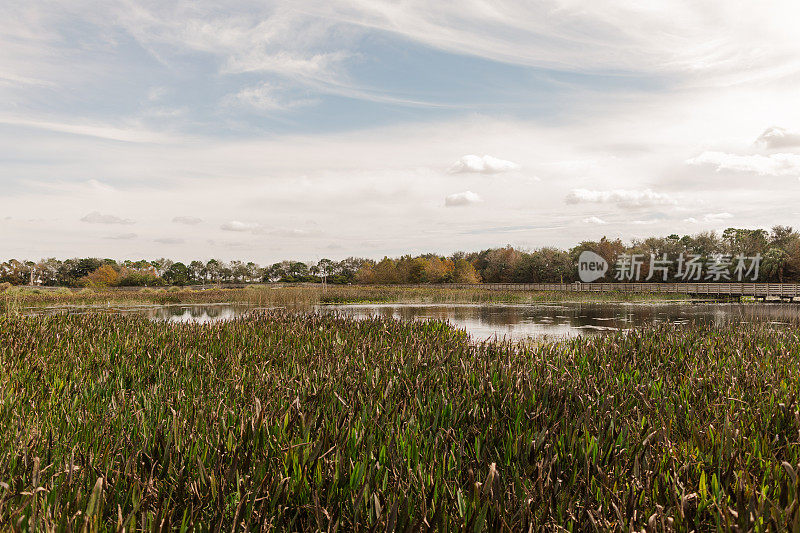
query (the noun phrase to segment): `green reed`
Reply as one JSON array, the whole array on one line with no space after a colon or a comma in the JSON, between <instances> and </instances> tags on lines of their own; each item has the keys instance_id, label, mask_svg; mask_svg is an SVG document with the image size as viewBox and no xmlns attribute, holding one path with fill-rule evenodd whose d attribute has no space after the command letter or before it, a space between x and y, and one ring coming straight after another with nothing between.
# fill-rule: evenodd
<instances>
[{"instance_id":1,"label":"green reed","mask_svg":"<svg viewBox=\"0 0 800 533\"><path fill-rule=\"evenodd\" d=\"M527 346L491 343L474 345L465 333L440 322L402 322L379 318L361 319L272 311L213 325L168 325L133 316L91 315L38 317L0 316L0 525L19 531L358 530L362 531L695 530L785 531L800 526L800 414L798 410L800 339L797 328L752 324L723 326L655 326L618 334Z\"/></svg>"},{"instance_id":2,"label":"green reed","mask_svg":"<svg viewBox=\"0 0 800 533\"><path fill-rule=\"evenodd\" d=\"M548 302L641 302L681 300L687 299L686 295L637 293L591 293L527 291L500 291L487 289L478 285L473 288L452 288L445 286L419 287L354 285L350 286L292 285L277 284L273 285L256 285L235 289L217 288L202 290L190 287L148 288L129 290L111 288L71 290L64 288L50 290L41 288L17 287L0 293L0 311L30 307L84 305L169 304L242 303L260 307L280 307L296 310L309 310L319 304L356 303L525 303Z\"/></svg>"}]
</instances>

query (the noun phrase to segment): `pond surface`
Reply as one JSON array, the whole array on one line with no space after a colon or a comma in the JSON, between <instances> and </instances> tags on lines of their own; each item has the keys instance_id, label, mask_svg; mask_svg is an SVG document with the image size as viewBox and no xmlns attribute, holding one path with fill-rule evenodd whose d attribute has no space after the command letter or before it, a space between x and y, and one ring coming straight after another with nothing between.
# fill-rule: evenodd
<instances>
[{"instance_id":1,"label":"pond surface","mask_svg":"<svg viewBox=\"0 0 800 533\"><path fill-rule=\"evenodd\" d=\"M456 327L464 329L477 341L493 338L512 340L520 340L533 337L568 337L599 334L611 331L624 330L648 324L669 322L679 324L694 322L708 322L720 325L731 320L745 322L759 319L781 324L800 321L800 306L789 304L712 304L690 303L631 304L619 303L539 303L522 305L514 304L362 304L317 306L318 312L337 313L358 318L378 316L410 320L438 319L448 321ZM29 309L25 311L32 314L63 313L84 313L88 311L99 311L126 314L141 314L155 320L177 323L209 323L228 320L253 312L257 308L227 303L194 305L188 304L127 306L69 307Z\"/></svg>"},{"instance_id":2,"label":"pond surface","mask_svg":"<svg viewBox=\"0 0 800 533\"><path fill-rule=\"evenodd\" d=\"M29 308L23 309L23 314L37 315L60 314L84 314L90 312L102 312L116 314L133 314L142 315L154 320L176 323L209 323L234 319L253 311L255 308L245 305L226 303L219 304L185 304L163 305L126 305L116 306L112 305L80 306L64 306L41 308Z\"/></svg>"},{"instance_id":3,"label":"pond surface","mask_svg":"<svg viewBox=\"0 0 800 533\"><path fill-rule=\"evenodd\" d=\"M464 329L476 340L496 339L519 340L535 337L569 337L598 334L611 331L624 330L648 324L665 323L687 324L691 322L703 322L721 325L731 320L742 322L758 319L780 324L795 322L800 318L800 306L773 304L699 304L685 303L653 304L595 303L554 303L519 305L506 304L496 305L411 304L349 305L324 306L328 312L334 311L356 317L380 316L411 320L416 319L437 319L446 320L455 326Z\"/></svg>"}]
</instances>

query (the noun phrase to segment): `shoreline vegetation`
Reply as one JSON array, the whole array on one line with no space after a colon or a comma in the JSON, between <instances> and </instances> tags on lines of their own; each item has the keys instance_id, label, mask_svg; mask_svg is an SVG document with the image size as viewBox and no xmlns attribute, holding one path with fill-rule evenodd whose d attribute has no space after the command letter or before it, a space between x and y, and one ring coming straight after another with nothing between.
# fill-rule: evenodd
<instances>
[{"instance_id":1,"label":"shoreline vegetation","mask_svg":"<svg viewBox=\"0 0 800 533\"><path fill-rule=\"evenodd\" d=\"M800 378L800 337L796 328L737 322L719 327L656 325L621 333L524 346L507 343L470 343L465 333L439 321L413 322L272 311L211 325L155 323L142 317L101 314L37 317L0 314L0 522L18 530L83 531L379 530L383 531L674 530L787 531L800 524Z\"/></svg>"},{"instance_id":2,"label":"shoreline vegetation","mask_svg":"<svg viewBox=\"0 0 800 533\"><path fill-rule=\"evenodd\" d=\"M551 247L526 250L508 246L473 252L458 252L448 255L429 253L413 256L409 254L378 260L354 257L338 260L323 258L313 263L289 260L263 266L251 261L208 259L177 262L167 258L130 260L91 258L44 258L37 261L10 259L0 262L0 286L23 285L58 287L142 287L237 283L323 283L332 285L363 284L390 284L570 283L579 280L577 265L582 253L591 252L608 264L604 281L738 281L787 282L800 280L800 234L791 227L776 225L771 230L728 228L720 234L709 232L680 236L676 234L626 242L604 237L597 241L584 241L567 250Z\"/></svg>"},{"instance_id":3,"label":"shoreline vegetation","mask_svg":"<svg viewBox=\"0 0 800 533\"><path fill-rule=\"evenodd\" d=\"M200 290L189 287L149 288L126 290L107 288L71 290L67 288L49 289L22 286L8 288L0 293L0 312L30 307L54 306L98 305L239 303L259 307L283 307L291 310L306 311L320 304L377 303L501 303L516 304L558 302L644 303L653 302L684 302L691 301L687 295L674 294L617 292L591 293L547 291L507 291L489 290L477 285L473 288L449 288L445 286L420 287L355 285L349 286L336 286L306 285L296 286L278 284L274 285L253 285L242 288L219 288Z\"/></svg>"}]
</instances>

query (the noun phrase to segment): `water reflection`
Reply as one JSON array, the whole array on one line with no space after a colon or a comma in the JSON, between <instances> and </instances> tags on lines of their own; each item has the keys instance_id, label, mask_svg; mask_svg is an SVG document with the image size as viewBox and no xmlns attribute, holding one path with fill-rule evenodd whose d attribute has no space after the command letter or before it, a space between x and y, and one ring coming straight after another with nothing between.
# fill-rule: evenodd
<instances>
[{"instance_id":1,"label":"water reflection","mask_svg":"<svg viewBox=\"0 0 800 533\"><path fill-rule=\"evenodd\" d=\"M148 314L151 318L172 323L198 323L205 324L213 322L230 320L239 316L246 312L247 308L238 309L232 306L183 306L179 308L163 308L157 309L154 313Z\"/></svg>"},{"instance_id":2,"label":"water reflection","mask_svg":"<svg viewBox=\"0 0 800 533\"><path fill-rule=\"evenodd\" d=\"M702 322L718 325L731 321L743 322L763 320L776 324L800 323L800 306L789 304L690 304L551 303L522 305L504 304L487 305L465 304L373 304L323 305L316 308L318 312L337 313L358 318L377 316L408 320L440 319L464 329L476 340L496 339L519 340L535 337L568 337L599 334L611 331L625 330L642 325L668 322L678 324ZM140 314L154 320L172 323L198 323L205 324L233 319L259 309L245 305L224 303L194 305L188 304L125 306L84 306L26 309L25 314L83 313L99 311L118 314Z\"/></svg>"},{"instance_id":3,"label":"water reflection","mask_svg":"<svg viewBox=\"0 0 800 533\"><path fill-rule=\"evenodd\" d=\"M197 323L206 324L214 322L231 320L254 310L251 306L226 303L221 304L213 304L147 305L115 306L65 306L46 308L33 308L25 310L25 314L43 315L52 314L84 314L88 312L101 312L115 314L135 314L145 316L153 320L174 323Z\"/></svg>"},{"instance_id":4,"label":"water reflection","mask_svg":"<svg viewBox=\"0 0 800 533\"><path fill-rule=\"evenodd\" d=\"M665 323L686 324L692 322L702 322L720 325L732 320L741 322L758 319L765 319L774 323L786 323L797 320L800 315L800 307L785 305L667 304L606 304L567 303L561 304L509 305L404 305L396 304L374 305L347 305L325 306L326 310L356 317L379 316L410 320L419 319L441 319L467 331L475 340L495 339L520 340L532 337L570 337L622 330L647 324Z\"/></svg>"}]
</instances>

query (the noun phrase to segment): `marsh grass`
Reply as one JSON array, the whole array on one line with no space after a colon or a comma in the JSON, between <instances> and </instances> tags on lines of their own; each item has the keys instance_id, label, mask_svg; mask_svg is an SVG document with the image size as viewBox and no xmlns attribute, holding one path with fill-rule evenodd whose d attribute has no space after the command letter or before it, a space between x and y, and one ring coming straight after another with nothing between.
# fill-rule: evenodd
<instances>
[{"instance_id":1,"label":"marsh grass","mask_svg":"<svg viewBox=\"0 0 800 533\"><path fill-rule=\"evenodd\" d=\"M635 293L582 293L558 292L502 291L490 290L477 286L473 289L450 288L433 286L429 288L394 286L330 286L324 289L319 285L290 286L284 285L255 285L242 289L217 289L201 290L190 288L144 288L136 290L102 289L82 289L78 291L63 289L50 290L26 287L15 287L0 293L0 311L7 308L12 302L22 307L65 306L106 304L117 306L143 304L165 304L242 303L256 307L273 308L279 307L300 311L308 311L321 304L364 303L506 303L573 302L665 302L683 298L679 295Z\"/></svg>"},{"instance_id":2,"label":"marsh grass","mask_svg":"<svg viewBox=\"0 0 800 533\"><path fill-rule=\"evenodd\" d=\"M470 342L465 333L438 321L406 322L272 311L212 325L168 325L133 316L90 315L39 317L0 316L0 523L19 530L95 531L278 530L442 531L613 530L791 530L799 525L800 414L798 410L800 339L797 328L752 324L723 326L653 326L632 332L528 346Z\"/></svg>"}]
</instances>

